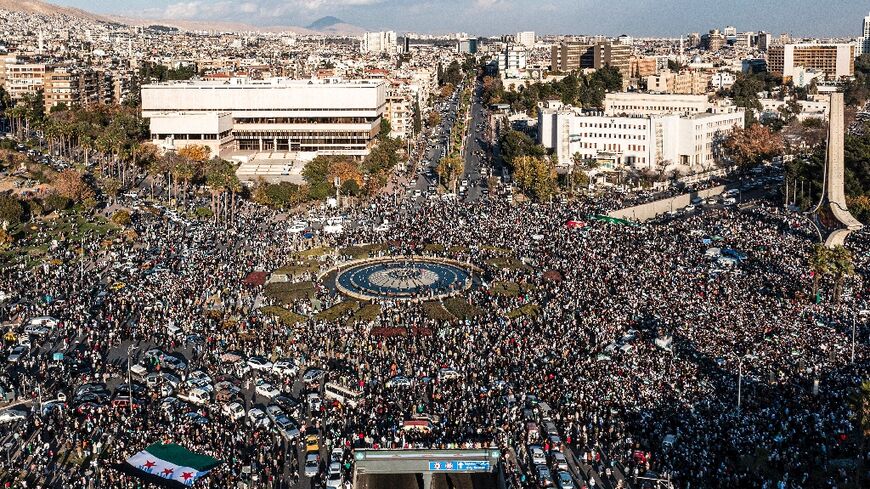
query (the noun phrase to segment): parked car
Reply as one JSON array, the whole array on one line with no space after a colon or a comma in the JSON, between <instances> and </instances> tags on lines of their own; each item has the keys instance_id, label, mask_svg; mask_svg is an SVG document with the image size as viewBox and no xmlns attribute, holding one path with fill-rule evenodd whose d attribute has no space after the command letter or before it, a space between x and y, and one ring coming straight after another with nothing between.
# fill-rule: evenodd
<instances>
[{"instance_id":1,"label":"parked car","mask_svg":"<svg viewBox=\"0 0 870 489\"><path fill-rule=\"evenodd\" d=\"M281 393L278 389L271 384L261 379L257 381L255 392L257 394L267 398L271 399L277 396Z\"/></svg>"},{"instance_id":2,"label":"parked car","mask_svg":"<svg viewBox=\"0 0 870 489\"><path fill-rule=\"evenodd\" d=\"M318 453L308 453L305 458L304 473L306 477L313 477L317 475L319 471L320 458Z\"/></svg>"}]
</instances>

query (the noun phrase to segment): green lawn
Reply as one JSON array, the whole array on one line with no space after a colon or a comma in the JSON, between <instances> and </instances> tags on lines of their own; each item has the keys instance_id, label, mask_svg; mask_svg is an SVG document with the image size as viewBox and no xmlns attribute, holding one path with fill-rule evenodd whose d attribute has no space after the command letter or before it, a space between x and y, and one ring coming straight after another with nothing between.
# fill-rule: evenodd
<instances>
[{"instance_id":1,"label":"green lawn","mask_svg":"<svg viewBox=\"0 0 870 489\"><path fill-rule=\"evenodd\" d=\"M305 259L304 260L294 261L285 265L273 272L276 274L283 274L292 277L309 273L316 273L320 271L320 265L317 260Z\"/></svg>"},{"instance_id":2,"label":"green lawn","mask_svg":"<svg viewBox=\"0 0 870 489\"><path fill-rule=\"evenodd\" d=\"M469 319L481 315L482 311L475 306L467 302L466 298L458 297L452 297L444 300L444 307L455 317L459 319Z\"/></svg>"},{"instance_id":3,"label":"green lawn","mask_svg":"<svg viewBox=\"0 0 870 489\"><path fill-rule=\"evenodd\" d=\"M351 319L354 321L370 322L375 320L379 316L381 312L381 306L378 304L374 304L370 303L364 305L359 309L354 312Z\"/></svg>"},{"instance_id":4,"label":"green lawn","mask_svg":"<svg viewBox=\"0 0 870 489\"><path fill-rule=\"evenodd\" d=\"M304 258L318 257L328 255L333 252L333 248L326 246L317 247L295 253L296 256Z\"/></svg>"},{"instance_id":5,"label":"green lawn","mask_svg":"<svg viewBox=\"0 0 870 489\"><path fill-rule=\"evenodd\" d=\"M312 298L315 294L315 287L313 282L308 281L306 282L274 282L266 284L264 288L264 292L267 297L273 298L278 300L285 304L305 298Z\"/></svg>"},{"instance_id":6,"label":"green lawn","mask_svg":"<svg viewBox=\"0 0 870 489\"><path fill-rule=\"evenodd\" d=\"M346 300L316 314L314 319L329 321L335 321L343 315L350 311L357 309L359 302L352 300Z\"/></svg>"},{"instance_id":7,"label":"green lawn","mask_svg":"<svg viewBox=\"0 0 870 489\"><path fill-rule=\"evenodd\" d=\"M492 267L504 270L519 270L532 271L531 267L523 263L518 259L514 257L500 257L487 260L486 264Z\"/></svg>"},{"instance_id":8,"label":"green lawn","mask_svg":"<svg viewBox=\"0 0 870 489\"><path fill-rule=\"evenodd\" d=\"M291 326L305 321L308 318L279 306L266 306L259 309L264 314L277 317L284 325Z\"/></svg>"},{"instance_id":9,"label":"green lawn","mask_svg":"<svg viewBox=\"0 0 870 489\"><path fill-rule=\"evenodd\" d=\"M422 304L425 316L431 319L441 321L451 321L457 319L437 301L429 301Z\"/></svg>"},{"instance_id":10,"label":"green lawn","mask_svg":"<svg viewBox=\"0 0 870 489\"><path fill-rule=\"evenodd\" d=\"M342 255L348 255L355 259L368 258L373 253L388 250L388 245L381 243L371 244L357 246L353 246L342 248L338 251Z\"/></svg>"},{"instance_id":11,"label":"green lawn","mask_svg":"<svg viewBox=\"0 0 870 489\"><path fill-rule=\"evenodd\" d=\"M530 303L515 309L507 313L507 317L512 319L520 317L533 317L537 316L540 312L540 307L536 304L532 304Z\"/></svg>"}]
</instances>

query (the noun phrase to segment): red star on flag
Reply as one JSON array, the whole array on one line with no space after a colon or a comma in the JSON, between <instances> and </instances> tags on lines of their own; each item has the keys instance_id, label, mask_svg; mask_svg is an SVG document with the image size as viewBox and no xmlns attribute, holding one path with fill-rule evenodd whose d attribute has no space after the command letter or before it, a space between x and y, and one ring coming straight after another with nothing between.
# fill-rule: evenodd
<instances>
[{"instance_id":1,"label":"red star on flag","mask_svg":"<svg viewBox=\"0 0 870 489\"><path fill-rule=\"evenodd\" d=\"M169 476L173 473L173 469L166 467L162 472L165 476Z\"/></svg>"},{"instance_id":2,"label":"red star on flag","mask_svg":"<svg viewBox=\"0 0 870 489\"><path fill-rule=\"evenodd\" d=\"M144 465L143 463L143 467L147 469L151 469L156 465L155 462L149 460L148 459Z\"/></svg>"},{"instance_id":3,"label":"red star on flag","mask_svg":"<svg viewBox=\"0 0 870 489\"><path fill-rule=\"evenodd\" d=\"M194 476L192 472L183 472L182 476L181 477L186 481Z\"/></svg>"}]
</instances>

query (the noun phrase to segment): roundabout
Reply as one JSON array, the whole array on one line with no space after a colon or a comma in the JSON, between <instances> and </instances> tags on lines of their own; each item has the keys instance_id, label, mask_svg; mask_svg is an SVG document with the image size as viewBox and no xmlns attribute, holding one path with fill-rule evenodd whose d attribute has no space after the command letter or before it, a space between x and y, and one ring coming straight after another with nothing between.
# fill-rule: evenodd
<instances>
[{"instance_id":1,"label":"roundabout","mask_svg":"<svg viewBox=\"0 0 870 489\"><path fill-rule=\"evenodd\" d=\"M416 256L413 257L366 259L345 264L335 272L335 284L338 291L348 296L361 300L384 299L428 299L448 296L472 287L472 266L457 261Z\"/></svg>"}]
</instances>

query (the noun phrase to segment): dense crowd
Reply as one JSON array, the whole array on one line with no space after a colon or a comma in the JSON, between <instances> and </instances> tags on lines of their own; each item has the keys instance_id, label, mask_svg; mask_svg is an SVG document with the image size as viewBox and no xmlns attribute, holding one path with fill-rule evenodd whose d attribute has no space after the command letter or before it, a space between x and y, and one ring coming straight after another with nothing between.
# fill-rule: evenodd
<instances>
[{"instance_id":1,"label":"dense crowd","mask_svg":"<svg viewBox=\"0 0 870 489\"><path fill-rule=\"evenodd\" d=\"M5 267L0 274L0 289L10 295L0 310L6 328L18 331L27 318L49 316L60 320L21 360L8 363L0 383L33 403L28 419L0 427L2 480L28 487L130 487L131 477L112 468L153 441L170 441L224 461L200 485L225 488L245 479L269 488L299 485L300 456L294 444L272 430L226 417L218 400L201 407L164 401L172 394L150 385L141 406L129 410L98 401L81 407L70 402L78 386L97 381L123 392L129 361L136 365L153 346L176 354L190 365L178 373L182 382L195 370L238 385L245 408L268 403L251 388L257 379L267 379L290 398L298 395L300 428L318 431L325 447L354 448L498 446L506 454L509 485L531 488L535 483L528 453L529 442L565 450L583 470L578 482L590 485L587 469L603 478L668 477L679 487L857 487L856 473L846 461L856 459L860 444L849 398L868 373L867 329L859 317L855 364L851 363L851 326L857 311L867 309L867 262L870 245L863 234L851 240L858 272L839 301L832 300L829 283L821 303L812 302L808 258L814 236L803 217L762 205L747 210L711 209L666 222L625 227L586 219L601 208L589 201L508 204L494 197L472 202L431 200L418 204L389 197L347 211L352 225L336 236L287 234L287 222L268 209L244 203L233 223L167 220L159 210L135 212L131 240L64 236L52 243L42 265ZM386 242L382 255L435 254L482 267L476 286L461 296L469 305L467 317L456 320L432 314L433 304L384 300L375 320L353 320L353 309L333 321L318 319L310 312L342 301L325 276L310 272L314 293L287 301L287 310L309 316L296 325L260 311L262 305L281 305L263 295L263 285L244 280L253 272L270 272L293 261L294 253L324 245L336 248ZM328 402L306 407L304 396L323 387L299 381L312 368L325 370L329 380L360 390L362 400L357 406ZM249 370L226 356L290 358L299 366L298 377ZM738 263L724 264L706 253L711 246L740 252ZM558 438L530 432L530 421L550 420L558 427ZM321 254L318 265L324 271L345 259L338 252ZM402 429L410 418L430 421L425 430ZM397 376L409 379L408 387L389 384ZM390 223L387 232L372 229L382 219ZM457 378L439 376L445 369L457 373ZM35 232L28 240L48 239Z\"/></svg>"}]
</instances>

